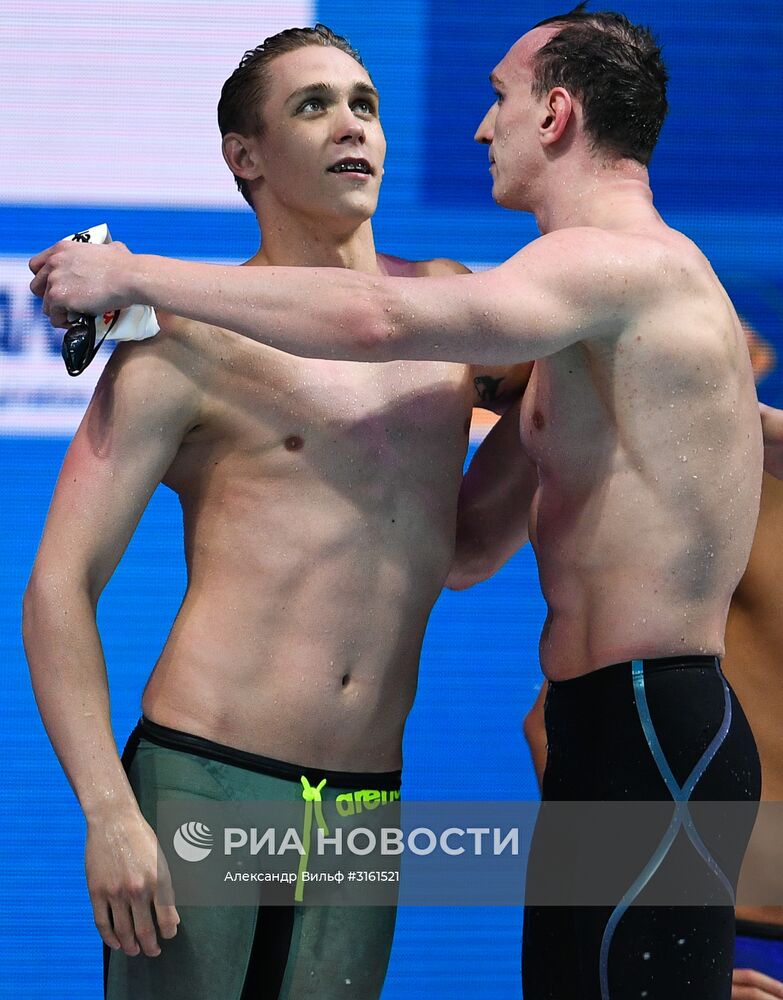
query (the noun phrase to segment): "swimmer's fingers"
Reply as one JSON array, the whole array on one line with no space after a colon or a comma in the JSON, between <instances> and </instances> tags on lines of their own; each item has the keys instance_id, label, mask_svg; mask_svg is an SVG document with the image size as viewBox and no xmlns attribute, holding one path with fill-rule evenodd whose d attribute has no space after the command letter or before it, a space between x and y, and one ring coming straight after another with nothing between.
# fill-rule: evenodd
<instances>
[{"instance_id":1,"label":"swimmer's fingers","mask_svg":"<svg viewBox=\"0 0 783 1000\"><path fill-rule=\"evenodd\" d=\"M111 813L108 818L97 811L88 824L85 864L90 895L98 919L104 922L102 902L108 902L113 932L127 956L137 956L143 948L146 955L157 955L160 951L152 916L152 902L157 886L159 848L155 833L136 808L124 813Z\"/></svg>"},{"instance_id":2,"label":"swimmer's fingers","mask_svg":"<svg viewBox=\"0 0 783 1000\"><path fill-rule=\"evenodd\" d=\"M45 294L47 286L49 274L51 270L51 265L46 261L35 273L35 277L31 280L29 288L32 294L39 298L43 298Z\"/></svg>"},{"instance_id":3,"label":"swimmer's fingers","mask_svg":"<svg viewBox=\"0 0 783 1000\"><path fill-rule=\"evenodd\" d=\"M92 899L94 920L96 927L101 937L105 944L114 950L118 950L122 945L114 932L108 902L104 899Z\"/></svg>"},{"instance_id":4,"label":"swimmer's fingers","mask_svg":"<svg viewBox=\"0 0 783 1000\"><path fill-rule=\"evenodd\" d=\"M152 917L152 902L151 895L146 891L141 889L131 895L131 910L136 941L137 941L145 955L149 957L154 957L159 955L161 951Z\"/></svg>"},{"instance_id":5,"label":"swimmer's fingers","mask_svg":"<svg viewBox=\"0 0 783 1000\"><path fill-rule=\"evenodd\" d=\"M56 328L66 328L70 325L68 317L70 312L66 307L63 297L66 292L63 282L59 275L51 273L51 265L47 264L41 271L35 280L42 275L46 275L46 283L42 294L44 314L48 316L50 324Z\"/></svg>"},{"instance_id":6,"label":"swimmer's fingers","mask_svg":"<svg viewBox=\"0 0 783 1000\"><path fill-rule=\"evenodd\" d=\"M109 896L109 902L114 933L119 940L121 947L125 954L131 957L138 955L140 951L139 943L136 938L131 911L126 896L119 894Z\"/></svg>"},{"instance_id":7,"label":"swimmer's fingers","mask_svg":"<svg viewBox=\"0 0 783 1000\"><path fill-rule=\"evenodd\" d=\"M162 903L156 897L153 901L156 919L162 939L170 939L176 936L178 924L181 922L175 906Z\"/></svg>"},{"instance_id":8,"label":"swimmer's fingers","mask_svg":"<svg viewBox=\"0 0 783 1000\"><path fill-rule=\"evenodd\" d=\"M34 256L29 260L28 265L33 274L37 275L40 271L47 263L50 257L56 250L59 244L55 244L38 254ZM64 242L68 241L60 241Z\"/></svg>"},{"instance_id":9,"label":"swimmer's fingers","mask_svg":"<svg viewBox=\"0 0 783 1000\"><path fill-rule=\"evenodd\" d=\"M51 325L56 328L67 328L71 326L71 321L69 321L69 311L62 307L53 304L47 301L46 296L44 299L44 311L48 317Z\"/></svg>"},{"instance_id":10,"label":"swimmer's fingers","mask_svg":"<svg viewBox=\"0 0 783 1000\"><path fill-rule=\"evenodd\" d=\"M67 312L97 316L133 304L125 283L130 255L124 244L93 245L67 241L61 242L30 261L30 266L36 274L30 286L32 292L43 299L45 312L54 326L67 326Z\"/></svg>"},{"instance_id":11,"label":"swimmer's fingers","mask_svg":"<svg viewBox=\"0 0 783 1000\"><path fill-rule=\"evenodd\" d=\"M176 934L180 920L175 904L174 891L168 866L164 854L159 849L158 856L157 885L153 898L155 915L161 937L165 939L172 939Z\"/></svg>"},{"instance_id":12,"label":"swimmer's fingers","mask_svg":"<svg viewBox=\"0 0 783 1000\"><path fill-rule=\"evenodd\" d=\"M731 1000L783 1000L783 983L755 970L749 969L735 969L733 974Z\"/></svg>"},{"instance_id":13,"label":"swimmer's fingers","mask_svg":"<svg viewBox=\"0 0 783 1000\"><path fill-rule=\"evenodd\" d=\"M48 316L52 326L64 328L69 326L68 312L61 298L63 290L59 286L63 284L52 279L52 272L58 259L55 254L64 247L69 245L68 241L62 241L30 260L29 265L35 276L32 280L29 287L32 294L43 300L43 312Z\"/></svg>"},{"instance_id":14,"label":"swimmer's fingers","mask_svg":"<svg viewBox=\"0 0 783 1000\"><path fill-rule=\"evenodd\" d=\"M52 263L47 261L39 270L29 285L32 294L43 300L43 313L48 316L53 327L69 327L68 312L56 299L56 295L50 282Z\"/></svg>"}]
</instances>

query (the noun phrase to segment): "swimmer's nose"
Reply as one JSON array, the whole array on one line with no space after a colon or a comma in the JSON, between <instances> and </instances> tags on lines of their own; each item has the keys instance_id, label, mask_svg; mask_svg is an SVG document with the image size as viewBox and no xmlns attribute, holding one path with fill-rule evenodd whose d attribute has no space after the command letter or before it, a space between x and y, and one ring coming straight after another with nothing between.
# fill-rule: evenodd
<instances>
[{"instance_id":1,"label":"swimmer's nose","mask_svg":"<svg viewBox=\"0 0 783 1000\"><path fill-rule=\"evenodd\" d=\"M335 124L335 141L341 144L346 142L355 141L363 144L366 138L364 124L361 119L356 116L353 111L348 105L342 106L337 114Z\"/></svg>"},{"instance_id":2,"label":"swimmer's nose","mask_svg":"<svg viewBox=\"0 0 783 1000\"><path fill-rule=\"evenodd\" d=\"M474 136L474 140L479 143L488 145L492 142L494 135L494 123L495 105L493 104L488 110L478 127Z\"/></svg>"}]
</instances>

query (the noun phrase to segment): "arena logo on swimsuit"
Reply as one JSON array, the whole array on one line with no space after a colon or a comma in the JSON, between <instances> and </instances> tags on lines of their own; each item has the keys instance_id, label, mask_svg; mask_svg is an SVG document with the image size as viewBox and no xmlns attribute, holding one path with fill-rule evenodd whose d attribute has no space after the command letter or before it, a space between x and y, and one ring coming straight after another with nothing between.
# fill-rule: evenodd
<instances>
[{"instance_id":1,"label":"arena logo on swimsuit","mask_svg":"<svg viewBox=\"0 0 783 1000\"><path fill-rule=\"evenodd\" d=\"M361 813L364 810L373 810L381 806L400 800L400 793L397 789L391 791L371 789L367 789L341 794L336 797L336 807L339 814L345 817Z\"/></svg>"}]
</instances>

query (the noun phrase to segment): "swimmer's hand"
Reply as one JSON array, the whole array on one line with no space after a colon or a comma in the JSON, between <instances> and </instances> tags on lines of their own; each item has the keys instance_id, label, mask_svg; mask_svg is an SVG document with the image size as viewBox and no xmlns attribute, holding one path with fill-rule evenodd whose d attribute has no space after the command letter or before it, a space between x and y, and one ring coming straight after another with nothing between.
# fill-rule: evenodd
<instances>
[{"instance_id":1,"label":"swimmer's hand","mask_svg":"<svg viewBox=\"0 0 783 1000\"><path fill-rule=\"evenodd\" d=\"M162 939L170 939L176 935L179 921L169 871L154 832L137 810L131 813L104 815L89 818L85 859L88 888L96 925L104 942L115 950L120 948L129 956L136 956L141 952L150 957L158 956L161 950L153 920L153 914Z\"/></svg>"},{"instance_id":2,"label":"swimmer's hand","mask_svg":"<svg viewBox=\"0 0 783 1000\"><path fill-rule=\"evenodd\" d=\"M779 479L783 480L783 410L777 409L759 402L764 443L764 470Z\"/></svg>"},{"instance_id":3,"label":"swimmer's hand","mask_svg":"<svg viewBox=\"0 0 783 1000\"><path fill-rule=\"evenodd\" d=\"M123 243L115 242L102 245L63 240L29 260L29 268L35 276L29 286L32 293L43 300L43 310L53 326L63 328L69 325L68 313L96 316L134 304L127 286L132 256Z\"/></svg>"},{"instance_id":4,"label":"swimmer's hand","mask_svg":"<svg viewBox=\"0 0 783 1000\"><path fill-rule=\"evenodd\" d=\"M741 969L735 969L733 974L731 1000L783 1000L783 983L780 982L754 970Z\"/></svg>"}]
</instances>

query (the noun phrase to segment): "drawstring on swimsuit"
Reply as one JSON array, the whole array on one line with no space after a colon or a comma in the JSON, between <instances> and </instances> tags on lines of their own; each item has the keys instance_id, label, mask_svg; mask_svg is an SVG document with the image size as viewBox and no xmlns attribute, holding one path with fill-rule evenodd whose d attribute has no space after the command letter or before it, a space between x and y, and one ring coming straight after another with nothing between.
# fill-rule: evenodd
<instances>
[{"instance_id":1,"label":"drawstring on swimsuit","mask_svg":"<svg viewBox=\"0 0 783 1000\"><path fill-rule=\"evenodd\" d=\"M301 903L303 899L303 875L307 870L310 850L312 822L314 817L318 829L323 831L328 836L330 832L323 815L321 791L327 783L325 778L321 780L317 786L312 786L303 774L300 779L303 787L302 796L305 806L302 841L304 852L300 857L295 893L295 900Z\"/></svg>"}]
</instances>

